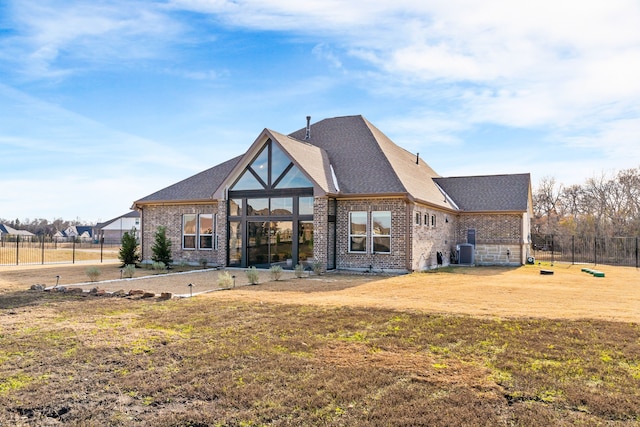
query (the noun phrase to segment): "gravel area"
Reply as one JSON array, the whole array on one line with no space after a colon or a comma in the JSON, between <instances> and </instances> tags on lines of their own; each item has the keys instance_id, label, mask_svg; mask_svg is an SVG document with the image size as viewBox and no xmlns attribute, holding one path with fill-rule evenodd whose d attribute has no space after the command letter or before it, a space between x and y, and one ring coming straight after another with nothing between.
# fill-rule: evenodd
<instances>
[{"instance_id":1,"label":"gravel area","mask_svg":"<svg viewBox=\"0 0 640 427\"><path fill-rule=\"evenodd\" d=\"M198 270L174 273L168 273L160 275L101 281L80 283L67 285L64 287L79 287L86 290L97 288L109 292L139 290L158 294L165 293L171 293L175 296L188 296L221 290L217 278L225 271L234 276L235 287L245 286L249 284L245 269L233 269L229 268L224 270L214 269ZM260 284L273 280L270 270L258 270ZM288 280L295 277L293 271L283 271L281 280Z\"/></svg>"}]
</instances>

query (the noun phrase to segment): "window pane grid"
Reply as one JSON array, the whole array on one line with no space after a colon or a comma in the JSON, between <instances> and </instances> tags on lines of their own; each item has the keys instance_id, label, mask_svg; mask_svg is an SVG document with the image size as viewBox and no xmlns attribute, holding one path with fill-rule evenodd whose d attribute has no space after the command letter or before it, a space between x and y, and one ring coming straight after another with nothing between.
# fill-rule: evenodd
<instances>
[{"instance_id":1,"label":"window pane grid","mask_svg":"<svg viewBox=\"0 0 640 427\"><path fill-rule=\"evenodd\" d=\"M212 249L212 245L213 241L212 239L213 233L213 214L199 214L199 249Z\"/></svg>"},{"instance_id":2,"label":"window pane grid","mask_svg":"<svg viewBox=\"0 0 640 427\"><path fill-rule=\"evenodd\" d=\"M359 212L350 212L349 229L349 252L366 252L367 244L367 212Z\"/></svg>"},{"instance_id":3,"label":"window pane grid","mask_svg":"<svg viewBox=\"0 0 640 427\"><path fill-rule=\"evenodd\" d=\"M196 214L184 214L183 217L183 249L196 249Z\"/></svg>"},{"instance_id":4,"label":"window pane grid","mask_svg":"<svg viewBox=\"0 0 640 427\"><path fill-rule=\"evenodd\" d=\"M387 211L374 211L371 216L372 246L373 253L390 253L391 251L390 243L391 237L391 212Z\"/></svg>"},{"instance_id":5,"label":"window pane grid","mask_svg":"<svg viewBox=\"0 0 640 427\"><path fill-rule=\"evenodd\" d=\"M184 214L182 222L182 249L193 250L198 249L209 250L213 249L214 219L214 214Z\"/></svg>"}]
</instances>

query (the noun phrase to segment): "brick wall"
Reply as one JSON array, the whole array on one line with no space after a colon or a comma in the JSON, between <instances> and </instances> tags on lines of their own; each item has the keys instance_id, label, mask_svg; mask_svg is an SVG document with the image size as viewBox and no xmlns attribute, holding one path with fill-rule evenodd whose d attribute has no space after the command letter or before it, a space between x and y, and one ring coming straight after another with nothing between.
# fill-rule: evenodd
<instances>
[{"instance_id":1,"label":"brick wall","mask_svg":"<svg viewBox=\"0 0 640 427\"><path fill-rule=\"evenodd\" d=\"M334 200L326 198L314 198L314 258L326 266L333 267L334 249L337 269L405 271L430 269L437 266L437 251L443 254L443 265L449 264L451 251L455 251L456 245L467 241L467 229L476 229L475 263L480 264L521 264L526 254L522 244L522 214L499 214L457 215L420 205L410 204L404 199L372 199L338 200L334 209ZM226 203L213 202L206 204L191 204L167 206L145 206L143 213L142 247L143 261L151 261L155 233L158 225L167 226L167 237L172 241L172 256L175 262L198 263L203 257L212 265L226 265L227 254L226 213ZM371 253L371 230L368 226L367 253L349 253L349 214L353 211L367 211L369 215L373 211L391 211L391 254ZM217 214L217 228L218 250L182 250L182 214ZM335 215L336 223L329 223L329 215ZM416 214L420 214L420 223L416 222ZM435 215L435 226L430 222ZM424 223L426 214L428 223Z\"/></svg>"},{"instance_id":2,"label":"brick wall","mask_svg":"<svg viewBox=\"0 0 640 427\"><path fill-rule=\"evenodd\" d=\"M150 262L153 255L152 247L155 242L155 235L158 226L165 226L167 237L172 243L171 252L175 265L181 262L192 263L198 263L200 259L205 259L212 265L220 265L219 251L213 250L182 250L182 214L218 214L218 203L199 204L164 206L157 205L145 206L143 210L142 254L144 262ZM224 248L225 244L224 237L219 237L219 246ZM218 233L223 230L219 228L221 219L218 215Z\"/></svg>"},{"instance_id":3,"label":"brick wall","mask_svg":"<svg viewBox=\"0 0 640 427\"><path fill-rule=\"evenodd\" d=\"M441 252L443 257L443 265L449 265L451 251L455 249L455 231L456 217L448 213L424 206L418 205L413 205L411 217L413 225L412 228L412 270L424 270L437 267L437 252Z\"/></svg>"},{"instance_id":4,"label":"brick wall","mask_svg":"<svg viewBox=\"0 0 640 427\"><path fill-rule=\"evenodd\" d=\"M336 226L337 242L336 253L338 269L350 269L367 270L371 268L375 271L385 270L404 271L408 270L408 242L410 238L407 234L407 203L402 199L361 199L359 200L339 200L337 204ZM369 213L369 224L370 222L370 212L375 211L391 211L391 254L371 253L371 229L367 226L367 253L349 253L349 213L353 211L365 211Z\"/></svg>"}]
</instances>

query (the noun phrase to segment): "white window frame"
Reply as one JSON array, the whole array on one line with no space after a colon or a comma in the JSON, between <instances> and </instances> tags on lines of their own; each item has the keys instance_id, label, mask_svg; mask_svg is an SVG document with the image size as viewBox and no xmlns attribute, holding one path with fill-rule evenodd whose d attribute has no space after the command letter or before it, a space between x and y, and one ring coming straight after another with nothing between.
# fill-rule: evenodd
<instances>
[{"instance_id":1,"label":"white window frame","mask_svg":"<svg viewBox=\"0 0 640 427\"><path fill-rule=\"evenodd\" d=\"M367 227L368 221L368 211L349 211L348 236L348 253L367 253L368 245ZM364 234L358 233L354 233L352 229L353 219L354 214L360 215L364 215L365 219L364 223L365 227ZM353 237L358 238L364 238L363 250L353 250L352 241Z\"/></svg>"},{"instance_id":2,"label":"white window frame","mask_svg":"<svg viewBox=\"0 0 640 427\"><path fill-rule=\"evenodd\" d=\"M391 254L391 224L392 216L391 211L372 211L371 214L370 228L371 230L371 252L379 254ZM389 224L389 234L378 234L376 231L376 227L374 227L374 220L377 215L383 215L388 216ZM389 243L388 245L389 249L388 251L374 251L376 238L379 239L381 238L388 239Z\"/></svg>"},{"instance_id":3,"label":"white window frame","mask_svg":"<svg viewBox=\"0 0 640 427\"><path fill-rule=\"evenodd\" d=\"M198 214L197 225L197 232L198 234L197 238L198 250L204 250L208 251L213 250L214 242L213 243L215 231L214 214ZM202 233L201 218L209 218L211 221L211 233ZM211 237L211 247L204 247L201 245L202 241L202 237L207 237L207 236Z\"/></svg>"},{"instance_id":4,"label":"white window frame","mask_svg":"<svg viewBox=\"0 0 640 427\"><path fill-rule=\"evenodd\" d=\"M181 244L183 250L196 250L198 243L197 233L198 231L198 214L183 214L182 217L182 246ZM192 218L195 222L194 233L185 233L185 226L188 218ZM193 247L187 247L185 244L185 237L193 237Z\"/></svg>"}]
</instances>

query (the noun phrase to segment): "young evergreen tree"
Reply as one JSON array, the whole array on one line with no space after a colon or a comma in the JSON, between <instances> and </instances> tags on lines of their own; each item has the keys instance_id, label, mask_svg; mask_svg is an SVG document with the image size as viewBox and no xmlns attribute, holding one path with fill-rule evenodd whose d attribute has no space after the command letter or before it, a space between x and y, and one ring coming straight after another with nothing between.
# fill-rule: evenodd
<instances>
[{"instance_id":1,"label":"young evergreen tree","mask_svg":"<svg viewBox=\"0 0 640 427\"><path fill-rule=\"evenodd\" d=\"M137 265L140 261L140 255L138 246L138 242L136 236L136 229L135 227L129 232L125 232L121 240L121 247L119 251L119 258L122 263L123 267L127 265Z\"/></svg>"},{"instance_id":2,"label":"young evergreen tree","mask_svg":"<svg viewBox=\"0 0 640 427\"><path fill-rule=\"evenodd\" d=\"M157 230L155 234L155 240L153 245L151 249L153 253L152 258L153 262L161 262L168 267L173 261L171 257L171 241L167 238L166 233L166 226L158 226Z\"/></svg>"}]
</instances>

